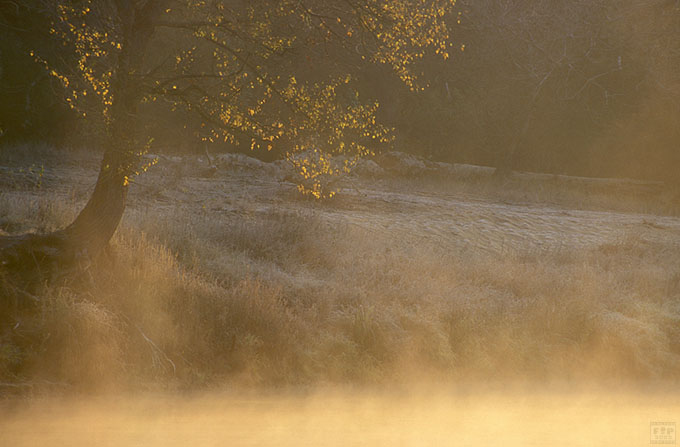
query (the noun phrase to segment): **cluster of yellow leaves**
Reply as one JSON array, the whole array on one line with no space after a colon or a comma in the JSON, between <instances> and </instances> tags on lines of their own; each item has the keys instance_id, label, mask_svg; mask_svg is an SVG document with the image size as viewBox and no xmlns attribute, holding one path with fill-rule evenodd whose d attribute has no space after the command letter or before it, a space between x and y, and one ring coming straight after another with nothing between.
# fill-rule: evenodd
<instances>
[{"instance_id":1,"label":"cluster of yellow leaves","mask_svg":"<svg viewBox=\"0 0 680 447\"><path fill-rule=\"evenodd\" d=\"M351 76L340 78L325 84L299 85L293 77L283 93L294 102L304 118L290 123L290 139L297 142L293 150L287 152L287 159L292 163L300 177L298 188L303 194L318 198L334 197L336 191L333 185L338 175L350 172L361 158L373 154L372 146L391 142L393 138L388 128L376 122L375 114L379 104L361 104L358 100L348 105L342 105L337 96L338 88L351 82Z\"/></svg>"},{"instance_id":2,"label":"cluster of yellow leaves","mask_svg":"<svg viewBox=\"0 0 680 447\"><path fill-rule=\"evenodd\" d=\"M31 55L46 68L48 72L59 80L67 92L66 101L70 107L85 117L94 102L86 100L88 96L99 99L95 102L97 110L107 119L114 100L110 85L113 70L103 68L107 65L99 63L112 53L121 49L120 43L116 42L108 32L88 25L88 16L92 14L93 0L86 0L76 5L64 3L56 4L58 19L49 32L58 38L64 46L72 46L76 60L75 70L67 74L55 68L32 50Z\"/></svg>"},{"instance_id":3,"label":"cluster of yellow leaves","mask_svg":"<svg viewBox=\"0 0 680 447\"><path fill-rule=\"evenodd\" d=\"M418 85L416 76L411 69L415 61L422 59L428 49L434 49L434 52L445 59L449 58L448 48L451 46L446 18L455 5L455 0L395 0L391 1L371 0L357 17L364 28L370 32L380 44L371 56L373 61L391 66L405 84L413 90L423 90Z\"/></svg>"},{"instance_id":4,"label":"cluster of yellow leaves","mask_svg":"<svg viewBox=\"0 0 680 447\"><path fill-rule=\"evenodd\" d=\"M139 166L137 166L132 163L128 166L124 166L120 167L121 171L131 173L123 177L124 186L128 186L132 181L133 176L136 176L143 172L147 172L149 168L150 168L158 163L158 157L154 157L154 158L143 163ZM137 152L133 154L135 156L130 160L141 159L143 155L147 154L153 142L153 138L150 138L144 146L142 150Z\"/></svg>"},{"instance_id":5,"label":"cluster of yellow leaves","mask_svg":"<svg viewBox=\"0 0 680 447\"><path fill-rule=\"evenodd\" d=\"M376 122L377 103L362 103L356 93L353 100L347 100L351 76L344 76L322 82L307 81L295 71L301 68L293 65L287 75L272 69L272 59L301 49L307 44L327 42L332 39L364 41L368 35L373 37L369 52L371 61L389 65L411 89L419 89L412 65L430 50L448 59L449 35L446 20L454 5L455 0L362 0L358 3L339 6L323 2L290 0L244 5L245 9L225 7L224 2L208 2L192 0L190 10L191 18L203 24L192 32L201 43L211 45L212 70L207 80L168 86L159 85L185 109L199 112L203 119L198 137L209 143L225 141L238 145L246 134L250 149L271 149L280 142L286 142L285 154L299 175L299 188L302 193L319 198L332 196L336 192L331 186L335 177L352 169L361 157L372 154L373 148L392 141L390 130ZM191 72L197 61L194 48L176 57L176 68L185 75ZM337 92L341 87L345 93L341 100ZM307 35L304 43L298 38Z\"/></svg>"}]
</instances>

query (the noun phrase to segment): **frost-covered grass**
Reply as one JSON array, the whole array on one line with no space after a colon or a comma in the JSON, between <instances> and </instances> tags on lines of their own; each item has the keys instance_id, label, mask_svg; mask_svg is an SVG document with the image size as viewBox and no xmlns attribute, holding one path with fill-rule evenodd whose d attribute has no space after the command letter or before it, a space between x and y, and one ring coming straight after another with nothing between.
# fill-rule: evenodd
<instances>
[{"instance_id":1,"label":"frost-covered grass","mask_svg":"<svg viewBox=\"0 0 680 447\"><path fill-rule=\"evenodd\" d=\"M557 381L611 384L615 382L651 383L680 380L680 253L671 238L649 239L632 234L608 243L540 249L511 245L496 253L420 234L374 229L381 225L357 225L342 219L342 211L303 206L283 193L276 206L244 208L240 211L216 212L153 201L142 207L137 197L109 249L80 277L45 285L37 292L37 305L5 287L0 289L0 392L54 386L80 389L125 388L197 389L226 385L253 386L420 383L424 381L455 383L521 382L546 383ZM0 194L0 229L10 232L48 231L70 222L79 206L75 199L42 191L13 189ZM367 220L382 213L380 221L412 218L365 203ZM348 199L340 199L339 207L349 207Z\"/></svg>"},{"instance_id":2,"label":"frost-covered grass","mask_svg":"<svg viewBox=\"0 0 680 447\"><path fill-rule=\"evenodd\" d=\"M419 381L558 380L592 381L680 379L680 254L633 238L587 251L506 252L501 255L476 255L426 243L397 242L336 223L325 222L313 214L271 212L254 218L197 219L151 211L133 215L113 240L112 250L74 282L45 286L36 309L19 308L6 296L3 302L0 347L0 374L4 383L55 383L97 388L102 386L197 387L230 383L249 385L415 382Z\"/></svg>"}]
</instances>

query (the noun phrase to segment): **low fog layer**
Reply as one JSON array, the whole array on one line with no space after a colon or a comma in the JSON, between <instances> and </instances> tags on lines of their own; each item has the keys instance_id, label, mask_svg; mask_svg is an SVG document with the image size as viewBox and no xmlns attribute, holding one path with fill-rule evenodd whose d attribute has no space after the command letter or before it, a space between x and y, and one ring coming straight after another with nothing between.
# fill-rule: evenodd
<instances>
[{"instance_id":1,"label":"low fog layer","mask_svg":"<svg viewBox=\"0 0 680 447\"><path fill-rule=\"evenodd\" d=\"M677 396L665 392L629 393L614 392L548 393L531 390L506 391L500 394L469 387L466 392L420 390L413 394L377 393L364 390L349 392L322 390L293 395L224 395L214 393L207 397L154 397L131 399L113 397L82 401L38 401L10 409L0 407L1 422L0 443L19 447L44 444L75 446L182 446L186 445L219 446L227 445L328 446L362 445L369 446L493 445L521 446L532 445L579 446L586 440L595 445L640 446L651 442L650 422L676 418L680 412Z\"/></svg>"}]
</instances>

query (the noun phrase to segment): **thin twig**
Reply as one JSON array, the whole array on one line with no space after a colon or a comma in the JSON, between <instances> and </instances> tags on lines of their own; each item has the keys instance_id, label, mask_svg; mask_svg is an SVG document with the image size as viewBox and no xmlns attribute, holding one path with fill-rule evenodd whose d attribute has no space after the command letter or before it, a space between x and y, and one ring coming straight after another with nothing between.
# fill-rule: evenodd
<instances>
[{"instance_id":1,"label":"thin twig","mask_svg":"<svg viewBox=\"0 0 680 447\"><path fill-rule=\"evenodd\" d=\"M152 355L158 355L158 353L162 354L162 355L167 362L170 363L173 369L173 374L176 375L176 366L174 362L150 339L138 326L135 326L147 343L151 344L152 350Z\"/></svg>"}]
</instances>

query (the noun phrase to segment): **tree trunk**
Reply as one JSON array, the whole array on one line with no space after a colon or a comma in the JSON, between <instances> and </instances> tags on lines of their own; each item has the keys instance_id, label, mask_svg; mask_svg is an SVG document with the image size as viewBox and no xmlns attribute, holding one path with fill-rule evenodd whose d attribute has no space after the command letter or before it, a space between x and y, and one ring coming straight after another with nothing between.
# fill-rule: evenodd
<instances>
[{"instance_id":1,"label":"tree trunk","mask_svg":"<svg viewBox=\"0 0 680 447\"><path fill-rule=\"evenodd\" d=\"M106 246L118 227L125 208L127 192L125 166L127 162L124 158L125 154L121 154L114 148L109 148L105 153L102 161L98 178L93 192L88 202L72 224L64 230L68 237L77 248L79 253L90 256L95 256ZM110 146L116 144L116 140L111 137L113 141L108 142Z\"/></svg>"},{"instance_id":2,"label":"tree trunk","mask_svg":"<svg viewBox=\"0 0 680 447\"><path fill-rule=\"evenodd\" d=\"M126 151L116 146L121 141L114 139L113 134L109 137L109 146L104 155L96 185L89 200L72 224L64 229L48 234L30 234L0 238L0 273L4 272L9 275L8 279L16 286L23 288L38 284L59 274L86 268L108 243L118 227L125 208L127 191L126 178L126 168L130 163Z\"/></svg>"}]
</instances>

